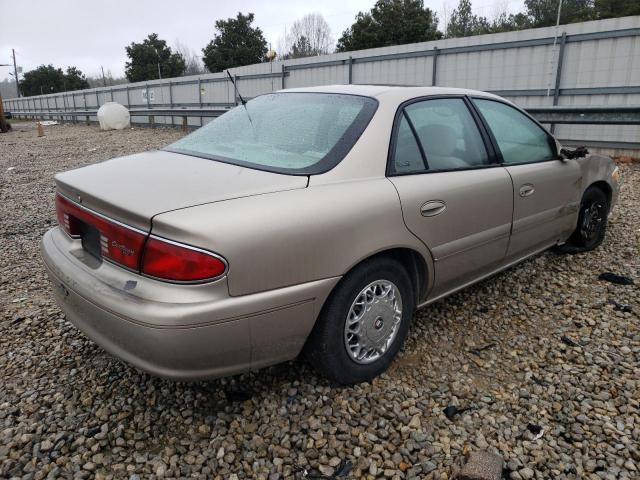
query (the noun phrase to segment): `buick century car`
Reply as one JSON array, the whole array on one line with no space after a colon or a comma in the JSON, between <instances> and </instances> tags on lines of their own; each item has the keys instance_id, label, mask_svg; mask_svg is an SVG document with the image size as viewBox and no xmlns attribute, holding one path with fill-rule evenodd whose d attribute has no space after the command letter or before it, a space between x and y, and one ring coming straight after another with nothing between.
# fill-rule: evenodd
<instances>
[{"instance_id":1,"label":"buick century car","mask_svg":"<svg viewBox=\"0 0 640 480\"><path fill-rule=\"evenodd\" d=\"M56 175L58 226L45 233L41 250L58 301L68 319L106 351L154 375L185 380L229 375L293 359L302 353L316 369L335 383L350 384L370 380L388 367L406 337L414 311L553 246L576 252L592 250L603 241L608 215L618 196L619 172L610 158L564 150L548 131L518 107L497 96L477 91L432 87L332 86L287 90L261 96L235 108L164 149L119 158Z\"/></svg>"}]
</instances>

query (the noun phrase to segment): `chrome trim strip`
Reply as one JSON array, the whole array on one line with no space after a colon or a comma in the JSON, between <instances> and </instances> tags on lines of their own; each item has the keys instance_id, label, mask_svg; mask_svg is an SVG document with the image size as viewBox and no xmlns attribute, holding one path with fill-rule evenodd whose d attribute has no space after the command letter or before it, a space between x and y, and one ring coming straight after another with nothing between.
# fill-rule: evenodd
<instances>
[{"instance_id":1,"label":"chrome trim strip","mask_svg":"<svg viewBox=\"0 0 640 480\"><path fill-rule=\"evenodd\" d=\"M226 259L220 255L205 249L182 243L158 236L130 226L106 216L77 203L61 193L57 192L55 193L71 203L75 206L93 215L95 215L109 222L143 235L146 237L142 247L142 251L140 255L138 270L134 270L109 258L103 256L101 259L131 272L136 273L142 276L167 283L180 284L185 285L202 284L215 281L227 275L229 269L229 265ZM185 281L172 280L145 274L142 269L146 245L149 238L174 245L179 247L188 249L211 256L221 261L225 267L224 271L218 276L201 280ZM75 240L81 239L79 235L75 237L70 235L63 229L62 229L69 237Z\"/></svg>"},{"instance_id":2,"label":"chrome trim strip","mask_svg":"<svg viewBox=\"0 0 640 480\"><path fill-rule=\"evenodd\" d=\"M79 240L82 238L78 235L72 235L67 232L64 228L60 228L67 236L73 240ZM58 224L58 227L62 227L62 226Z\"/></svg>"},{"instance_id":3,"label":"chrome trim strip","mask_svg":"<svg viewBox=\"0 0 640 480\"><path fill-rule=\"evenodd\" d=\"M97 212L78 203L59 192L55 193L71 203L78 208L87 212L93 215L95 215L105 220L132 231L142 234L146 236L150 233L147 231L141 230L137 228L123 223L119 221L106 216L106 215Z\"/></svg>"}]
</instances>

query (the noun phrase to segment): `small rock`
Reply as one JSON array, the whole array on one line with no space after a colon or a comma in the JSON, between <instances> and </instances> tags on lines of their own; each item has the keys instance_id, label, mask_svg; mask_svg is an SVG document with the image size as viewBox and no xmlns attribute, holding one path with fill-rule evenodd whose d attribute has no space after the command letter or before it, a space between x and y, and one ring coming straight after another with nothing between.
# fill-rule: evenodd
<instances>
[{"instance_id":1,"label":"small rock","mask_svg":"<svg viewBox=\"0 0 640 480\"><path fill-rule=\"evenodd\" d=\"M535 473L531 468L527 467L526 467L518 471L520 477L524 480L528 480L533 478L535 474Z\"/></svg>"},{"instance_id":2,"label":"small rock","mask_svg":"<svg viewBox=\"0 0 640 480\"><path fill-rule=\"evenodd\" d=\"M335 470L333 466L327 465L320 465L318 468L320 472L324 475L329 477L334 475Z\"/></svg>"},{"instance_id":3,"label":"small rock","mask_svg":"<svg viewBox=\"0 0 640 480\"><path fill-rule=\"evenodd\" d=\"M50 441L49 440L45 440L40 443L40 450L43 451L48 451L52 449L54 444Z\"/></svg>"},{"instance_id":4,"label":"small rock","mask_svg":"<svg viewBox=\"0 0 640 480\"><path fill-rule=\"evenodd\" d=\"M417 429L421 427L421 420L420 415L414 415L410 421L408 425L410 428Z\"/></svg>"},{"instance_id":5,"label":"small rock","mask_svg":"<svg viewBox=\"0 0 640 480\"><path fill-rule=\"evenodd\" d=\"M503 462L502 457L487 451L477 451L471 453L467 461L458 475L458 480L500 480L502 476Z\"/></svg>"}]
</instances>

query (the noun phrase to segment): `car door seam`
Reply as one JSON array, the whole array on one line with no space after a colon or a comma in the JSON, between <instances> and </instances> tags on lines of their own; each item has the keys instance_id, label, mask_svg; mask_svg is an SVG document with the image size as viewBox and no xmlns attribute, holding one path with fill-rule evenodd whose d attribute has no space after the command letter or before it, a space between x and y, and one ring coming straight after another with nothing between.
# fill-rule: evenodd
<instances>
[{"instance_id":1,"label":"car door seam","mask_svg":"<svg viewBox=\"0 0 640 480\"><path fill-rule=\"evenodd\" d=\"M509 252L511 242L511 238L513 235L513 230L515 218L514 219L515 213L515 185L513 177L511 173L507 167L503 164L502 168L506 171L510 178L512 187L511 204L512 204L511 209L511 225L510 229L509 240L507 244L507 252Z\"/></svg>"},{"instance_id":2,"label":"car door seam","mask_svg":"<svg viewBox=\"0 0 640 480\"><path fill-rule=\"evenodd\" d=\"M435 258L429 246L409 228L406 221L405 216L404 210L400 194L396 186L390 178L385 177L387 181L391 184L395 191L398 199L401 214L403 223L407 232L413 237L419 241L425 248L431 257L432 260L435 264ZM429 289L424 292L427 299L431 291L435 285L435 269L431 268L427 264L427 275L430 275Z\"/></svg>"}]
</instances>

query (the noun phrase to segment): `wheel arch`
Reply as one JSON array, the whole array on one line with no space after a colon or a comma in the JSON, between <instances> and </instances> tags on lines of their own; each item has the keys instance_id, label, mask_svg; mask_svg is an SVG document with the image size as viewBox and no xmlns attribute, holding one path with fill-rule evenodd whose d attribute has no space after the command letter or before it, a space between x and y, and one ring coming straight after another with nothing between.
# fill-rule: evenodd
<instances>
[{"instance_id":1,"label":"wheel arch","mask_svg":"<svg viewBox=\"0 0 640 480\"><path fill-rule=\"evenodd\" d=\"M371 254L361 259L349 267L344 273L345 275L357 268L362 264L373 259L386 257L391 258L399 262L405 269L409 275L414 289L416 305L423 302L433 282L433 270L430 263L420 251L410 247L398 247L387 248ZM338 288L339 282L333 289Z\"/></svg>"},{"instance_id":2,"label":"wheel arch","mask_svg":"<svg viewBox=\"0 0 640 480\"><path fill-rule=\"evenodd\" d=\"M584 190L583 194L591 188L595 188L599 189L604 192L607 198L607 203L610 208L611 205L613 190L607 182L603 180L599 180L592 183Z\"/></svg>"},{"instance_id":3,"label":"wheel arch","mask_svg":"<svg viewBox=\"0 0 640 480\"><path fill-rule=\"evenodd\" d=\"M332 325L331 319L338 318L335 314L322 319L323 315L333 307L332 297L340 292L341 287L347 280L349 273L369 262L379 259L391 259L399 264L407 271L410 283L414 288L416 306L426 294L432 282L430 275L431 270L428 266L429 259L417 250L408 246L396 246L377 251L359 260L349 267L342 277L340 281L336 283L321 304L313 326L301 350L302 354L309 363L325 375L332 375L332 370L323 365L337 356L329 356L327 361L326 351L332 342L327 339L327 325ZM340 379L336 382L343 384L352 384L352 379L346 382ZM407 310L408 315L412 316L413 310ZM364 381L369 378L364 378L356 381ZM383 367L381 371L387 368L388 364ZM330 338L336 338L333 333ZM407 329L410 322L406 322ZM337 373L338 377L343 376Z\"/></svg>"},{"instance_id":4,"label":"wheel arch","mask_svg":"<svg viewBox=\"0 0 640 480\"><path fill-rule=\"evenodd\" d=\"M416 305L420 304L426 296L428 289L430 270L424 257L417 251L410 248L402 247L385 250L374 255L369 258L388 257L395 258L407 271L411 279L414 289Z\"/></svg>"}]
</instances>

